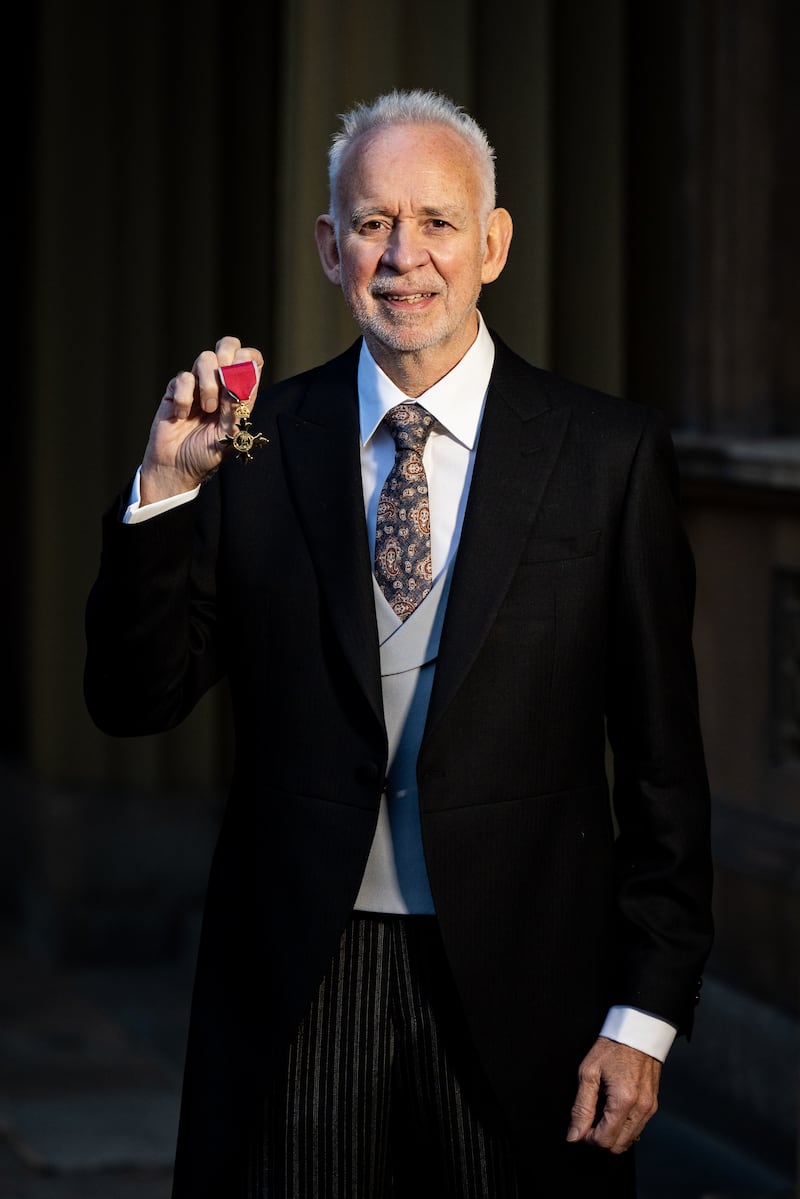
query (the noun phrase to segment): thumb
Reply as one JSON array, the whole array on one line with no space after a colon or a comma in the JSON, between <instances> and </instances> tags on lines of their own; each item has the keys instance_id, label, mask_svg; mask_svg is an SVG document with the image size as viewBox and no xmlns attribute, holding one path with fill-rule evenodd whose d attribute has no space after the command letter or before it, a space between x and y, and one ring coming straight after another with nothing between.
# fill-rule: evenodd
<instances>
[{"instance_id":1,"label":"thumb","mask_svg":"<svg viewBox=\"0 0 800 1199\"><path fill-rule=\"evenodd\" d=\"M599 1089L599 1079L585 1079L581 1080L571 1111L570 1124L566 1138L567 1142L576 1142L584 1139L591 1131L596 1114Z\"/></svg>"}]
</instances>

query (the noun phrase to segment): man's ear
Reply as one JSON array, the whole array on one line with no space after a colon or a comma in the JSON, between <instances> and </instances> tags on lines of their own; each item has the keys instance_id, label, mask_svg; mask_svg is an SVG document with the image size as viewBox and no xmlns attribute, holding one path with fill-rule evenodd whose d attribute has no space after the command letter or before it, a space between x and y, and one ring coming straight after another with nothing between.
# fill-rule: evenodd
<instances>
[{"instance_id":1,"label":"man's ear","mask_svg":"<svg viewBox=\"0 0 800 1199\"><path fill-rule=\"evenodd\" d=\"M322 267L327 278L338 287L341 282L340 259L334 222L330 215L326 214L318 217L315 224L315 236Z\"/></svg>"},{"instance_id":2,"label":"man's ear","mask_svg":"<svg viewBox=\"0 0 800 1199\"><path fill-rule=\"evenodd\" d=\"M503 208L496 208L490 214L487 222L486 235L486 242L481 275L482 284L494 281L500 274L504 268L507 258L513 233L513 223L509 212Z\"/></svg>"}]
</instances>

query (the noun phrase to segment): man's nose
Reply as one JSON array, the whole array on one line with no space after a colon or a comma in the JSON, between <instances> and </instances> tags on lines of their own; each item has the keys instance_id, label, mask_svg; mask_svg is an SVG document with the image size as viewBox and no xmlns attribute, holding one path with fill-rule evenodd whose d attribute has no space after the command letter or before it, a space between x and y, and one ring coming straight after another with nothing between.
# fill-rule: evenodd
<instances>
[{"instance_id":1,"label":"man's nose","mask_svg":"<svg viewBox=\"0 0 800 1199\"><path fill-rule=\"evenodd\" d=\"M428 256L424 234L415 224L398 221L393 226L382 256L383 264L398 272L407 272L427 262Z\"/></svg>"}]
</instances>

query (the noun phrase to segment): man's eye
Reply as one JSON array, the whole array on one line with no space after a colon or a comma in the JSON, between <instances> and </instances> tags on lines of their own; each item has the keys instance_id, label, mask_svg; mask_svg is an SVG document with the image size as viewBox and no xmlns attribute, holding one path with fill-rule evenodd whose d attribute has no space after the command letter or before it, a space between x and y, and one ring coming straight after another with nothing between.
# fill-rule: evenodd
<instances>
[{"instance_id":1,"label":"man's eye","mask_svg":"<svg viewBox=\"0 0 800 1199\"><path fill-rule=\"evenodd\" d=\"M435 218L430 221L431 227L435 229L447 229L451 227L450 223L446 220L441 218Z\"/></svg>"},{"instance_id":2,"label":"man's eye","mask_svg":"<svg viewBox=\"0 0 800 1199\"><path fill-rule=\"evenodd\" d=\"M360 228L362 232L375 232L380 231L386 227L384 222L378 219L363 222Z\"/></svg>"}]
</instances>

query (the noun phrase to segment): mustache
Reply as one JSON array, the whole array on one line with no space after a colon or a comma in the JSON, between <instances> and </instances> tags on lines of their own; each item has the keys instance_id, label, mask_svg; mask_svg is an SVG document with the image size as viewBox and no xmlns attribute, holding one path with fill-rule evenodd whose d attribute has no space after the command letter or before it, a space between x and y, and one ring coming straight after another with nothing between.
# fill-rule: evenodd
<instances>
[{"instance_id":1,"label":"mustache","mask_svg":"<svg viewBox=\"0 0 800 1199\"><path fill-rule=\"evenodd\" d=\"M381 296L400 293L407 294L439 292L440 288L437 283L431 284L423 282L419 283L412 283L405 278L401 285L397 278L379 278L371 280L368 286L368 293L373 296Z\"/></svg>"}]
</instances>

